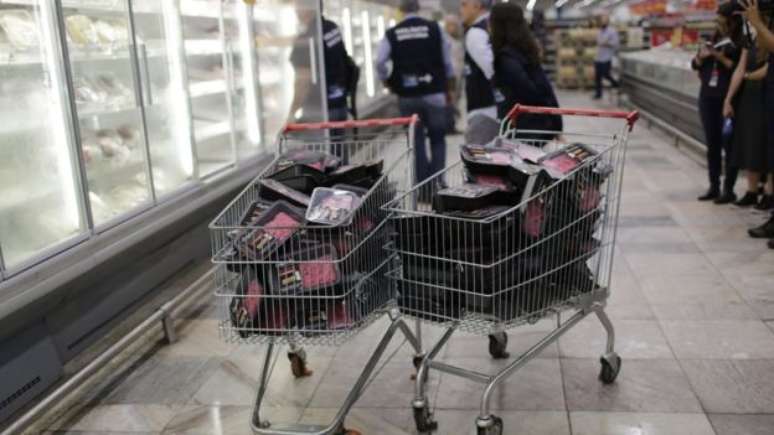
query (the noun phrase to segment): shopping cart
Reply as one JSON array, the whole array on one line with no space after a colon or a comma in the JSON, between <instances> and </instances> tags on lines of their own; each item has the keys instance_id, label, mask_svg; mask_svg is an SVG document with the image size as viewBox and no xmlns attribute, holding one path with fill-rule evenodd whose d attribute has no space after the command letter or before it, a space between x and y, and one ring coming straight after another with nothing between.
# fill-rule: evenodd
<instances>
[{"instance_id":1,"label":"shopping cart","mask_svg":"<svg viewBox=\"0 0 774 435\"><path fill-rule=\"evenodd\" d=\"M421 433L437 429L425 390L425 381L431 368L485 385L476 426L478 434L503 434L503 421L490 413L490 397L497 386L590 313L596 314L606 330L608 338L599 378L606 384L614 382L621 367L621 358L614 352L614 329L604 310L609 293L627 137L638 117L637 113L528 107L517 105L505 119L496 146L510 148L527 160L553 150L558 155L569 149L582 154L585 160L573 167L560 159L550 161L554 171L549 180L540 177L541 171L529 178L523 194L513 202L519 205L460 214L438 213L430 203L446 185L456 186L470 180L472 174L459 162L436 174L386 205L398 233L390 249L400 257L401 265L388 273L397 284L399 307L403 313L446 328L441 338L426 354L418 370L413 408L416 426ZM490 336L490 352L495 357L506 356L507 329L535 322L548 316L556 316L556 328L494 376L469 370L434 360L457 329ZM623 119L625 126L608 134L563 133L515 130L517 117L557 115ZM568 311L570 315L563 320L561 315Z\"/></svg>"},{"instance_id":2,"label":"shopping cart","mask_svg":"<svg viewBox=\"0 0 774 435\"><path fill-rule=\"evenodd\" d=\"M395 258L383 249L391 235L391 223L381 206L410 188L413 171L413 141L417 118L405 118L288 125L279 139L278 158L240 193L210 225L221 335L227 341L241 344L262 343L267 345L251 425L256 434L345 434L344 420L350 408L362 393L379 360L396 331L401 330L419 355L421 345L394 308L394 285L386 276L386 271L395 267ZM309 376L303 345L340 345L386 312L390 317L391 323L334 421L326 426L273 425L260 417L261 406L276 358L275 345L288 344L292 372L297 377ZM302 152L322 152L339 166L339 171L375 177L368 188L360 189L360 201L344 221L332 223L310 223L290 204L275 205L276 213L269 213L271 220L247 223L262 200L282 187L268 181L268 176L277 177L277 168L285 167L282 156ZM309 176L300 173L284 181L304 190ZM296 194L287 198L301 202L311 199Z\"/></svg>"}]
</instances>

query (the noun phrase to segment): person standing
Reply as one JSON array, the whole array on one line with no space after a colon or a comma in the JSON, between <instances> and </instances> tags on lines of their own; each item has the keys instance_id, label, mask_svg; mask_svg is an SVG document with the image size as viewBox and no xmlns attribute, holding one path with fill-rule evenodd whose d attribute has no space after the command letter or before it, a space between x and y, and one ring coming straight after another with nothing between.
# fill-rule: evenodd
<instances>
[{"instance_id":1,"label":"person standing","mask_svg":"<svg viewBox=\"0 0 774 435\"><path fill-rule=\"evenodd\" d=\"M490 26L492 46L495 55L493 83L504 99L498 105L498 116L503 119L516 104L549 107L558 107L558 101L552 86L541 65L541 50L526 21L523 9L514 3L499 3L492 8ZM535 133L520 133L519 138L532 138L540 140L551 140L561 132L563 127L561 116L525 114L518 118L516 126L517 130L533 130L555 132L551 134Z\"/></svg>"},{"instance_id":2,"label":"person standing","mask_svg":"<svg viewBox=\"0 0 774 435\"><path fill-rule=\"evenodd\" d=\"M597 54L595 60L595 92L594 99L601 99L603 91L603 79L608 80L615 89L619 86L618 81L612 77L612 62L620 45L618 30L611 26L609 16L603 14L600 18L601 27L597 39Z\"/></svg>"},{"instance_id":3,"label":"person standing","mask_svg":"<svg viewBox=\"0 0 774 435\"><path fill-rule=\"evenodd\" d=\"M702 46L692 62L692 68L698 72L701 83L699 98L699 110L706 139L708 171L710 185L708 191L697 199L701 201L713 201L717 204L727 204L736 201L734 187L738 172L731 160L731 141L724 137L723 132L724 121L723 112L723 102L728 91L732 75L740 56L741 34L741 19L733 14L733 6L729 3L720 6L717 13L717 28L712 40ZM721 193L720 177L722 171L724 150L725 152L725 176Z\"/></svg>"},{"instance_id":4,"label":"person standing","mask_svg":"<svg viewBox=\"0 0 774 435\"><path fill-rule=\"evenodd\" d=\"M467 102L467 125L466 138L469 143L486 143L498 133L497 103L492 80L494 73L494 55L492 50L488 28L489 14L493 0L461 0L460 7L460 13L465 29L464 43L465 53L465 90Z\"/></svg>"},{"instance_id":5,"label":"person standing","mask_svg":"<svg viewBox=\"0 0 774 435\"><path fill-rule=\"evenodd\" d=\"M771 17L766 22L761 15L757 0L741 0L740 4L743 9L743 15L757 32L758 40L761 47L768 51L768 62L769 66L766 77L765 112L765 121L768 127L768 148L769 168L774 168L774 33L772 29L773 22ZM770 249L774 249L774 211L769 220L760 226L749 230L750 236L756 238L769 238L767 245Z\"/></svg>"},{"instance_id":6,"label":"person standing","mask_svg":"<svg viewBox=\"0 0 774 435\"><path fill-rule=\"evenodd\" d=\"M770 169L765 110L764 80L768 71L767 56L764 50L760 49L756 41L750 41L748 48L743 48L740 60L732 77L728 92L724 101L723 116L734 118L734 125L732 151L733 165L746 172L747 184L747 193L734 204L741 207L754 206L762 211L772 207L773 196L772 183L766 183L768 173ZM764 183L766 187L764 195L759 199L759 183Z\"/></svg>"},{"instance_id":7,"label":"person standing","mask_svg":"<svg viewBox=\"0 0 774 435\"><path fill-rule=\"evenodd\" d=\"M418 0L401 0L400 9L405 15L403 20L387 31L378 48L376 67L378 76L399 99L399 109L402 116L418 115L422 124L415 129L416 178L419 183L445 167L446 145L446 113L445 108L450 101L449 79L453 77L453 69L448 41L443 35L442 30L438 23L423 18L418 15L419 7ZM429 135L431 154L427 155L425 139ZM392 62L392 70L388 66L388 62Z\"/></svg>"}]
</instances>

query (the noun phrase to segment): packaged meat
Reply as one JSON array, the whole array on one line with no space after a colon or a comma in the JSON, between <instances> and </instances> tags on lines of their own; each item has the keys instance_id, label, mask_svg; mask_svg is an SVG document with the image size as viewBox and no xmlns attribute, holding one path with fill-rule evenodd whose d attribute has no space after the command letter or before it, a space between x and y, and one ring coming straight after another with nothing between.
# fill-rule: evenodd
<instances>
[{"instance_id":1,"label":"packaged meat","mask_svg":"<svg viewBox=\"0 0 774 435\"><path fill-rule=\"evenodd\" d=\"M0 10L0 25L12 46L17 50L23 51L37 47L39 45L38 30L36 23L32 16L27 10L21 9L8 9L6 10Z\"/></svg>"},{"instance_id":2,"label":"packaged meat","mask_svg":"<svg viewBox=\"0 0 774 435\"><path fill-rule=\"evenodd\" d=\"M252 218L253 225L259 227L246 234L237 244L237 248L242 256L252 259L264 259L280 247L296 233L303 222L303 212L283 201L277 201L273 206L266 210L257 217Z\"/></svg>"},{"instance_id":3,"label":"packaged meat","mask_svg":"<svg viewBox=\"0 0 774 435\"><path fill-rule=\"evenodd\" d=\"M262 215L273 206L271 203L265 202L259 200L252 203L247 209L240 219L240 225L249 227L252 226L256 226Z\"/></svg>"},{"instance_id":4,"label":"packaged meat","mask_svg":"<svg viewBox=\"0 0 774 435\"><path fill-rule=\"evenodd\" d=\"M340 226L348 225L352 223L353 213L360 203L360 199L358 195L349 191L327 188L315 188L312 194L309 207L306 213L306 217L307 221L325 225Z\"/></svg>"},{"instance_id":5,"label":"packaged meat","mask_svg":"<svg viewBox=\"0 0 774 435\"><path fill-rule=\"evenodd\" d=\"M466 167L472 174L479 175L491 175L503 177L507 177L509 169L513 161L513 152L509 149L505 148L489 147L474 145L464 145L461 150L461 157Z\"/></svg>"},{"instance_id":6,"label":"packaged meat","mask_svg":"<svg viewBox=\"0 0 774 435\"><path fill-rule=\"evenodd\" d=\"M268 178L278 181L288 187L308 195L316 188L326 184L327 178L325 172L305 164L293 164L292 166L286 167L275 172L268 176Z\"/></svg>"},{"instance_id":7,"label":"packaged meat","mask_svg":"<svg viewBox=\"0 0 774 435\"><path fill-rule=\"evenodd\" d=\"M542 158L539 163L555 178L562 178L581 166L581 164L597 155L597 152L584 144L576 143L561 149Z\"/></svg>"},{"instance_id":8,"label":"packaged meat","mask_svg":"<svg viewBox=\"0 0 774 435\"><path fill-rule=\"evenodd\" d=\"M330 173L332 184L345 184L369 188L381 177L383 169L383 160L379 160L358 164L354 164L342 166Z\"/></svg>"},{"instance_id":9,"label":"packaged meat","mask_svg":"<svg viewBox=\"0 0 774 435\"><path fill-rule=\"evenodd\" d=\"M263 179L259 181L259 196L267 201L276 201L283 200L300 207L307 208L310 203L310 197L302 192L293 189L276 180L268 179Z\"/></svg>"},{"instance_id":10,"label":"packaged meat","mask_svg":"<svg viewBox=\"0 0 774 435\"><path fill-rule=\"evenodd\" d=\"M501 198L498 194L501 190L496 187L469 183L459 186L449 187L438 191L433 202L434 209L439 212L443 212L455 210L469 211L483 208L498 204Z\"/></svg>"},{"instance_id":11,"label":"packaged meat","mask_svg":"<svg viewBox=\"0 0 774 435\"><path fill-rule=\"evenodd\" d=\"M275 265L273 275L270 280L274 294L289 295L296 295L336 287L342 279L338 263L338 254L335 248L329 244L312 244L310 248L292 253L288 258L288 263Z\"/></svg>"}]
</instances>

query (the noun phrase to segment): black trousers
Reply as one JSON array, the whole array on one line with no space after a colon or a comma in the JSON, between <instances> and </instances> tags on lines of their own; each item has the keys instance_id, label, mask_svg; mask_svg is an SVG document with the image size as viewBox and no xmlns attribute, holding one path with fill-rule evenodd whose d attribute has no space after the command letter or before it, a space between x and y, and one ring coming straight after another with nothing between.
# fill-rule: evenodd
<instances>
[{"instance_id":1,"label":"black trousers","mask_svg":"<svg viewBox=\"0 0 774 435\"><path fill-rule=\"evenodd\" d=\"M724 140L722 133L724 118L722 113L723 105L723 98L719 97L712 97L700 96L699 101L699 109L706 140L708 169L710 188L715 189L719 189L723 163L725 161L726 172L723 187L723 191L732 191L736 182L738 171L731 163L731 140ZM725 152L725 160L723 157L723 152Z\"/></svg>"},{"instance_id":2,"label":"black trousers","mask_svg":"<svg viewBox=\"0 0 774 435\"><path fill-rule=\"evenodd\" d=\"M602 96L603 86L603 79L607 79L611 84L615 88L619 87L618 81L612 77L611 73L612 67L612 61L605 62L595 62L595 97L599 98Z\"/></svg>"}]
</instances>

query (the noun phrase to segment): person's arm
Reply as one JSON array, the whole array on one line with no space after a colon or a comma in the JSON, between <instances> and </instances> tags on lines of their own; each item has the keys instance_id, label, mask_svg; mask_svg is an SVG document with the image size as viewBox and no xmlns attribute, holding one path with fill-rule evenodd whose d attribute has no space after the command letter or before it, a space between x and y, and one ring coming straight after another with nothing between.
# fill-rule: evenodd
<instances>
[{"instance_id":1,"label":"person's arm","mask_svg":"<svg viewBox=\"0 0 774 435\"><path fill-rule=\"evenodd\" d=\"M441 34L442 54L447 82L446 96L447 104L452 104L453 98L452 92L455 88L455 79L454 81L455 73L453 63L451 57L451 43L448 35L441 30Z\"/></svg>"},{"instance_id":2,"label":"person's arm","mask_svg":"<svg viewBox=\"0 0 774 435\"><path fill-rule=\"evenodd\" d=\"M482 71L487 79L490 80L494 74L494 56L487 31L477 28L472 28L467 33L465 40L465 47L467 52Z\"/></svg>"},{"instance_id":3,"label":"person's arm","mask_svg":"<svg viewBox=\"0 0 774 435\"><path fill-rule=\"evenodd\" d=\"M747 20L751 26L755 28L757 32L757 42L760 46L765 48L774 54L774 35L762 18L758 6L758 0L740 0L739 5L744 9L741 13Z\"/></svg>"},{"instance_id":4,"label":"person's arm","mask_svg":"<svg viewBox=\"0 0 774 435\"><path fill-rule=\"evenodd\" d=\"M539 105L542 103L543 96L536 85L530 77L525 68L525 65L518 59L507 56L502 56L498 61L498 77L502 77L503 82L510 89L515 100L524 104Z\"/></svg>"},{"instance_id":5,"label":"person's arm","mask_svg":"<svg viewBox=\"0 0 774 435\"><path fill-rule=\"evenodd\" d=\"M380 81L385 82L389 79L389 70L387 64L390 59L391 55L391 47L389 41L386 36L380 41L377 51L376 65L376 69L377 75Z\"/></svg>"},{"instance_id":6,"label":"person's arm","mask_svg":"<svg viewBox=\"0 0 774 435\"><path fill-rule=\"evenodd\" d=\"M758 81L762 80L766 77L768 70L768 63L763 65L763 66L756 70L745 74L744 77L745 80L754 81Z\"/></svg>"},{"instance_id":7,"label":"person's arm","mask_svg":"<svg viewBox=\"0 0 774 435\"><path fill-rule=\"evenodd\" d=\"M291 122L296 122L296 112L302 107L308 96L312 86L311 87L312 78L311 69L307 68L300 68L295 70L294 91L294 95L287 118Z\"/></svg>"},{"instance_id":8,"label":"person's arm","mask_svg":"<svg viewBox=\"0 0 774 435\"><path fill-rule=\"evenodd\" d=\"M711 56L717 61L721 64L727 69L731 69L734 67L734 63L731 58L727 57L723 51L714 49L715 48L710 48L709 51Z\"/></svg>"},{"instance_id":9,"label":"person's arm","mask_svg":"<svg viewBox=\"0 0 774 435\"><path fill-rule=\"evenodd\" d=\"M734 117L734 112L732 102L744 79L745 71L747 62L748 50L743 48L739 61L732 77L728 91L724 101L723 110L723 117Z\"/></svg>"}]
</instances>

